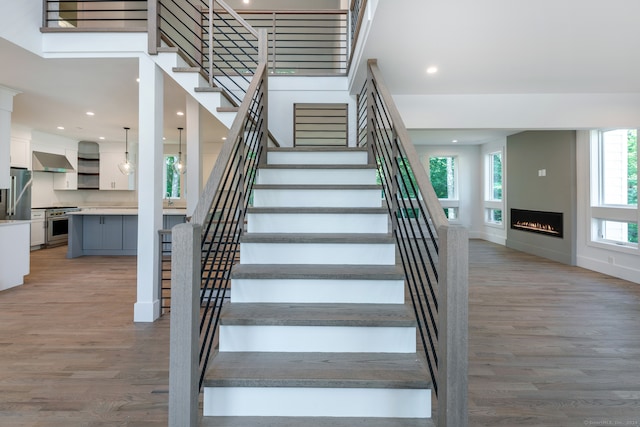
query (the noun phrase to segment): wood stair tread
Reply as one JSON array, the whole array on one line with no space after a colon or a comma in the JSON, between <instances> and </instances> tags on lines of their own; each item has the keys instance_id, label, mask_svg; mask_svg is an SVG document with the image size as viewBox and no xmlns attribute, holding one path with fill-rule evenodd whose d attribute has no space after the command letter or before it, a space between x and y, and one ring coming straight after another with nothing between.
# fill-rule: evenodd
<instances>
[{"instance_id":1,"label":"wood stair tread","mask_svg":"<svg viewBox=\"0 0 640 427\"><path fill-rule=\"evenodd\" d=\"M330 388L363 388L428 389L430 385L426 368L416 354L394 353L324 353L266 352L218 352L212 361L204 383L205 387L307 387Z\"/></svg>"},{"instance_id":2,"label":"wood stair tread","mask_svg":"<svg viewBox=\"0 0 640 427\"><path fill-rule=\"evenodd\" d=\"M294 264L292 265L246 264L236 264L233 268L231 275L231 279L309 279L342 280L404 280L404 273L402 269L399 265L384 266L378 265L309 265Z\"/></svg>"},{"instance_id":3,"label":"wood stair tread","mask_svg":"<svg viewBox=\"0 0 640 427\"><path fill-rule=\"evenodd\" d=\"M352 190L381 190L383 186L376 184L305 184L254 184L253 189L277 189L300 190L341 190L345 189Z\"/></svg>"},{"instance_id":4,"label":"wood stair tread","mask_svg":"<svg viewBox=\"0 0 640 427\"><path fill-rule=\"evenodd\" d=\"M413 311L405 304L367 304L345 303L229 303L223 309L220 320L221 325L240 326L259 325L282 326L329 326L352 327L415 327L416 323Z\"/></svg>"},{"instance_id":5,"label":"wood stair tread","mask_svg":"<svg viewBox=\"0 0 640 427\"><path fill-rule=\"evenodd\" d=\"M173 67L172 70L174 72L182 72L187 73L192 72L199 73L201 69L198 67L192 67L186 66L184 67Z\"/></svg>"},{"instance_id":6,"label":"wood stair tread","mask_svg":"<svg viewBox=\"0 0 640 427\"><path fill-rule=\"evenodd\" d=\"M377 166L374 164L266 164L260 166L259 169L301 169L305 170L309 169L320 170L328 170L326 169L334 170L357 169L377 169Z\"/></svg>"},{"instance_id":7,"label":"wood stair tread","mask_svg":"<svg viewBox=\"0 0 640 427\"><path fill-rule=\"evenodd\" d=\"M389 211L385 208L381 207L249 207L246 213L275 214L382 214L386 215Z\"/></svg>"},{"instance_id":8,"label":"wood stair tread","mask_svg":"<svg viewBox=\"0 0 640 427\"><path fill-rule=\"evenodd\" d=\"M304 243L315 244L395 244L395 240L391 234L387 233L244 233L240 239L240 243L287 243L300 244Z\"/></svg>"},{"instance_id":9,"label":"wood stair tread","mask_svg":"<svg viewBox=\"0 0 640 427\"><path fill-rule=\"evenodd\" d=\"M415 418L369 418L349 417L345 418L333 417L203 417L199 424L202 427L310 427L435 427L435 422L431 419Z\"/></svg>"},{"instance_id":10,"label":"wood stair tread","mask_svg":"<svg viewBox=\"0 0 640 427\"><path fill-rule=\"evenodd\" d=\"M367 152L367 148L357 147L331 146L299 146L295 147L269 147L268 150L270 152Z\"/></svg>"}]
</instances>

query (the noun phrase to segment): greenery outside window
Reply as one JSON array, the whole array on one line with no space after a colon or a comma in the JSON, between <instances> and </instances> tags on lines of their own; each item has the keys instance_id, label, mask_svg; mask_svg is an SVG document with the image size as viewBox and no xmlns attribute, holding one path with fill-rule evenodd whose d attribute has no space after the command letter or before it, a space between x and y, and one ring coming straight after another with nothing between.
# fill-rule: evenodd
<instances>
[{"instance_id":1,"label":"greenery outside window","mask_svg":"<svg viewBox=\"0 0 640 427\"><path fill-rule=\"evenodd\" d=\"M428 160L428 172L431 183L438 198L443 206L446 217L451 221L459 219L458 183L458 159L454 156L431 156Z\"/></svg>"},{"instance_id":2,"label":"greenery outside window","mask_svg":"<svg viewBox=\"0 0 640 427\"><path fill-rule=\"evenodd\" d=\"M591 240L595 242L614 244L620 246L638 248L638 219L640 215L637 198L638 194L637 177L638 162L637 151L637 129L612 129L592 133L592 193L591 198L592 236Z\"/></svg>"},{"instance_id":3,"label":"greenery outside window","mask_svg":"<svg viewBox=\"0 0 640 427\"><path fill-rule=\"evenodd\" d=\"M181 196L181 174L176 171L174 166L180 156L177 155L165 155L164 160L163 176L164 188L164 197L168 199L179 199Z\"/></svg>"},{"instance_id":4,"label":"greenery outside window","mask_svg":"<svg viewBox=\"0 0 640 427\"><path fill-rule=\"evenodd\" d=\"M496 151L486 155L485 160L485 189L484 193L485 221L487 224L498 225L502 225L503 223L503 159L502 151Z\"/></svg>"}]
</instances>

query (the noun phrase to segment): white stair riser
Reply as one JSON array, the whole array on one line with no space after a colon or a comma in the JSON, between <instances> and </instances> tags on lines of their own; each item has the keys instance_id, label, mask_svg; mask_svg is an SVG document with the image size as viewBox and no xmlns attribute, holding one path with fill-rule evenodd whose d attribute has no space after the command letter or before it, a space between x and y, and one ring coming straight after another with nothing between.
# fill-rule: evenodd
<instances>
[{"instance_id":1,"label":"white stair riser","mask_svg":"<svg viewBox=\"0 0 640 427\"><path fill-rule=\"evenodd\" d=\"M389 228L387 215L383 214L324 214L290 213L285 214L263 213L249 213L247 217L248 232L263 233L387 233Z\"/></svg>"},{"instance_id":2,"label":"white stair riser","mask_svg":"<svg viewBox=\"0 0 640 427\"><path fill-rule=\"evenodd\" d=\"M270 164L334 164L346 165L351 164L363 165L368 163L368 153L360 151L345 151L325 152L321 151L315 152L309 152L301 151L297 152L285 151L272 151L268 153L267 162Z\"/></svg>"},{"instance_id":3,"label":"white stair riser","mask_svg":"<svg viewBox=\"0 0 640 427\"><path fill-rule=\"evenodd\" d=\"M253 204L257 207L382 207L381 190L377 189L366 190L358 189L330 190L332 189L256 189L254 192L254 199Z\"/></svg>"},{"instance_id":4,"label":"white stair riser","mask_svg":"<svg viewBox=\"0 0 640 427\"><path fill-rule=\"evenodd\" d=\"M245 264L326 264L337 265L341 264L352 265L395 265L395 246L391 243L370 244L350 243L252 243L248 242L240 244L240 263Z\"/></svg>"},{"instance_id":5,"label":"white stair riser","mask_svg":"<svg viewBox=\"0 0 640 427\"><path fill-rule=\"evenodd\" d=\"M336 388L317 388L309 387L303 388L281 387L205 387L203 399L204 416L278 416L355 417L412 418L431 418L431 390L419 389Z\"/></svg>"},{"instance_id":6,"label":"white stair riser","mask_svg":"<svg viewBox=\"0 0 640 427\"><path fill-rule=\"evenodd\" d=\"M290 185L305 184L309 184L320 185L325 184L348 185L376 185L376 169L299 169L262 169L258 171L257 184L286 184Z\"/></svg>"},{"instance_id":7,"label":"white stair riser","mask_svg":"<svg viewBox=\"0 0 640 427\"><path fill-rule=\"evenodd\" d=\"M416 351L416 327L372 327L350 326L290 326L268 325L220 325L219 350L223 352L324 352L365 353L369 352L378 353L412 353Z\"/></svg>"},{"instance_id":8,"label":"white stair riser","mask_svg":"<svg viewBox=\"0 0 640 427\"><path fill-rule=\"evenodd\" d=\"M329 280L307 279L233 279L231 286L231 301L239 303L351 303L374 304L404 304L404 280Z\"/></svg>"}]
</instances>

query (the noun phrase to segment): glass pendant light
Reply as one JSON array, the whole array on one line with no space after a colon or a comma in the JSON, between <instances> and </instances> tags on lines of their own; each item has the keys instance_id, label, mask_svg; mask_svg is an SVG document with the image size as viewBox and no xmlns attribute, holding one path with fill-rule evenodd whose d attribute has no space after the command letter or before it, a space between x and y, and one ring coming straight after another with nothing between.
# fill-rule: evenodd
<instances>
[{"instance_id":1,"label":"glass pendant light","mask_svg":"<svg viewBox=\"0 0 640 427\"><path fill-rule=\"evenodd\" d=\"M129 175L133 173L134 171L134 166L133 164L129 162L128 143L128 132L130 128L128 127L124 127L125 133L125 161L119 164L118 167L121 172L125 175Z\"/></svg>"},{"instance_id":2,"label":"glass pendant light","mask_svg":"<svg viewBox=\"0 0 640 427\"><path fill-rule=\"evenodd\" d=\"M175 162L173 166L175 171L179 174L183 174L186 172L186 168L183 162L182 162L181 141L181 134L183 129L182 127L178 127L179 133L179 147L178 158L177 162Z\"/></svg>"}]
</instances>

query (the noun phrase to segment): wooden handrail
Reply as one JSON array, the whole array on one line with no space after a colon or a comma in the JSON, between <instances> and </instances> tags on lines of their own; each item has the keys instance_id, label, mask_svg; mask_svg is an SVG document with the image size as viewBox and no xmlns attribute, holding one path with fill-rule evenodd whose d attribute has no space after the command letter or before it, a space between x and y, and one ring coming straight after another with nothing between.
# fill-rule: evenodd
<instances>
[{"instance_id":1,"label":"wooden handrail","mask_svg":"<svg viewBox=\"0 0 640 427\"><path fill-rule=\"evenodd\" d=\"M228 137L221 150L192 217L191 222L195 224L203 224L211 206L219 184L223 176L233 148L239 135L243 128L244 121L247 114L253 101L253 95L259 86L261 81L266 75L266 62L261 62L258 66L244 99L235 118L231 128L228 133Z\"/></svg>"},{"instance_id":2,"label":"wooden handrail","mask_svg":"<svg viewBox=\"0 0 640 427\"><path fill-rule=\"evenodd\" d=\"M395 131L405 150L407 159L410 164L420 192L436 229L440 227L449 225L448 220L443 210L439 208L440 203L427 174L424 168L421 164L417 153L399 112L388 88L384 83L381 72L378 67L376 59L369 59L368 63L375 80L378 85L378 89L382 98L385 102L395 128Z\"/></svg>"},{"instance_id":3,"label":"wooden handrail","mask_svg":"<svg viewBox=\"0 0 640 427\"><path fill-rule=\"evenodd\" d=\"M242 24L242 26L246 28L251 34L258 38L258 31L250 25L234 10L229 6L222 0L215 0L221 7L235 19ZM210 20L213 21L213 17L211 15Z\"/></svg>"}]
</instances>

